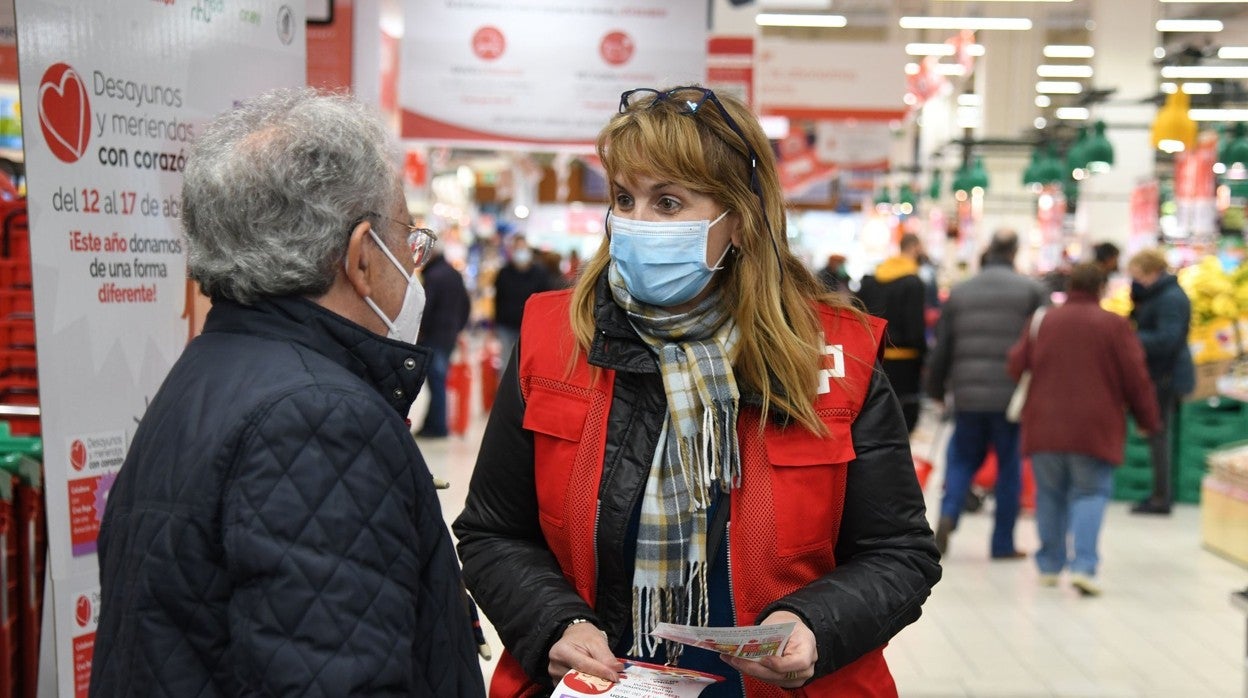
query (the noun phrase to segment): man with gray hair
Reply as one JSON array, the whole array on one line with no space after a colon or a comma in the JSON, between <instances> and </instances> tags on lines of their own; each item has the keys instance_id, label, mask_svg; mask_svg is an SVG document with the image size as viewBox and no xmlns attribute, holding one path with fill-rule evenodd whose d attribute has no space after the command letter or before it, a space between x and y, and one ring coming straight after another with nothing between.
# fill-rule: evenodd
<instances>
[{"instance_id":1,"label":"man with gray hair","mask_svg":"<svg viewBox=\"0 0 1248 698\"><path fill-rule=\"evenodd\" d=\"M931 398L944 403L947 390L953 393L954 430L947 449L945 483L936 535L937 546L943 556L976 472L984 462L989 448L994 449L998 464L995 492L994 526L990 546L992 560L1018 560L1026 555L1015 548L1014 527L1020 508L1021 474L1018 424L1011 422L1004 416L1016 384L1007 371L1007 353L1034 311L1047 303L1047 293L1041 283L1023 276L1013 268L1019 243L1017 234L1012 229L995 232L983 257L983 267L977 275L953 288L937 323L935 346L929 361L927 391Z\"/></svg>"},{"instance_id":2,"label":"man with gray hair","mask_svg":"<svg viewBox=\"0 0 1248 698\"><path fill-rule=\"evenodd\" d=\"M303 90L278 90L248 101L207 125L188 161L182 190L190 275L214 301L202 334L188 345L143 416L108 502L99 539L102 606L90 686L92 696L378 695L483 697L484 693L468 601L431 477L404 420L429 360L429 349L415 346L425 295L414 275L430 254L434 233L410 226L391 143L377 117L351 99Z\"/></svg>"}]
</instances>

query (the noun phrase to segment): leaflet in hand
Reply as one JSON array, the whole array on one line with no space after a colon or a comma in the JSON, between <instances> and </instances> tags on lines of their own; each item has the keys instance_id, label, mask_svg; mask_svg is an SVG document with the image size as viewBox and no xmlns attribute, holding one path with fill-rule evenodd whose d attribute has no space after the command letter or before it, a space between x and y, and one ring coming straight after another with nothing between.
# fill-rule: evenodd
<instances>
[{"instance_id":1,"label":"leaflet in hand","mask_svg":"<svg viewBox=\"0 0 1248 698\"><path fill-rule=\"evenodd\" d=\"M705 649L723 654L756 661L763 657L782 654L796 623L789 622L769 625L730 627L703 627L665 623L659 623L651 635L672 641Z\"/></svg>"},{"instance_id":2,"label":"leaflet in hand","mask_svg":"<svg viewBox=\"0 0 1248 698\"><path fill-rule=\"evenodd\" d=\"M602 696L609 698L695 698L709 685L724 680L723 677L681 668L656 665L629 660L621 660L626 664L619 681L615 683L573 670L568 672L555 688L552 698L582 698Z\"/></svg>"}]
</instances>

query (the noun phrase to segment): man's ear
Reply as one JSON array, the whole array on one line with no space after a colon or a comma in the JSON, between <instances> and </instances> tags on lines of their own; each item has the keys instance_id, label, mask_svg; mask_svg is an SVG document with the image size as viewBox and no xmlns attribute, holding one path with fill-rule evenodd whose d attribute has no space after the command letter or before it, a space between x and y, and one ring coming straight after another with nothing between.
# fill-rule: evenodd
<instances>
[{"instance_id":1,"label":"man's ear","mask_svg":"<svg viewBox=\"0 0 1248 698\"><path fill-rule=\"evenodd\" d=\"M371 287L369 281L369 259L364 250L370 236L371 221L365 220L357 224L350 234L346 257L346 267L345 272L349 282L360 297L371 297Z\"/></svg>"}]
</instances>

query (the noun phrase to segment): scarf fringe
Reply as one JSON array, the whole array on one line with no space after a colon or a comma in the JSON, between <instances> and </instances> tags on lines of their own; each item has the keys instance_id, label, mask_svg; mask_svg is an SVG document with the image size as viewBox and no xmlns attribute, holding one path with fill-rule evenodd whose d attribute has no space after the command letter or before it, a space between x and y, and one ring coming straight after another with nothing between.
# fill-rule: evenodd
<instances>
[{"instance_id":1,"label":"scarf fringe","mask_svg":"<svg viewBox=\"0 0 1248 698\"><path fill-rule=\"evenodd\" d=\"M682 587L668 588L649 587L642 589L634 587L632 591L633 621L633 640L629 655L652 657L663 647L665 660L669 664L675 664L684 648L682 644L651 635L660 622L668 622L705 628L709 622L709 605L708 572L704 562L694 562L685 567L689 583Z\"/></svg>"}]
</instances>

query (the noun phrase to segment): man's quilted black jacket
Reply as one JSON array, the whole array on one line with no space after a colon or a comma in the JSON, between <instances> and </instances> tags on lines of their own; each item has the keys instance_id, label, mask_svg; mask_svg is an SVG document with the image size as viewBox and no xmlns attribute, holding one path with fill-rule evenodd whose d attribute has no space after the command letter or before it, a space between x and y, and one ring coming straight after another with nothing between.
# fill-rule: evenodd
<instances>
[{"instance_id":1,"label":"man's quilted black jacket","mask_svg":"<svg viewBox=\"0 0 1248 698\"><path fill-rule=\"evenodd\" d=\"M483 684L457 562L428 470L402 419L422 381L429 351L381 338L304 299L273 299L250 306L218 301L209 314L203 334L188 346L146 411L108 501L99 541L102 607L91 681L91 696L483 696Z\"/></svg>"}]
</instances>

